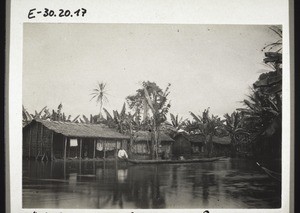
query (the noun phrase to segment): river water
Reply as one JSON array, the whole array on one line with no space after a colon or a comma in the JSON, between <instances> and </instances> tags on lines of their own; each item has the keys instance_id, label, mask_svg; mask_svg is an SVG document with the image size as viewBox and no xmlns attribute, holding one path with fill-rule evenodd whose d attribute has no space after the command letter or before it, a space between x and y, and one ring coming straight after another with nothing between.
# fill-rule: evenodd
<instances>
[{"instance_id":1,"label":"river water","mask_svg":"<svg viewBox=\"0 0 300 213\"><path fill-rule=\"evenodd\" d=\"M281 208L281 189L279 183L271 179L252 161L244 159L226 159L221 161L205 163L164 165L133 165L124 163L93 161L49 162L23 161L23 208L81 208L104 209L167 208Z\"/></svg>"}]
</instances>

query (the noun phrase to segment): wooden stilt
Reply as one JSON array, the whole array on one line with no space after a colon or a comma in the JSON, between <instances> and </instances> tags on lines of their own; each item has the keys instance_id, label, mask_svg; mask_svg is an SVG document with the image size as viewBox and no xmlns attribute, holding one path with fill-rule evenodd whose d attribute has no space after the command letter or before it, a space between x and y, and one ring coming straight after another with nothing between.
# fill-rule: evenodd
<instances>
[{"instance_id":1,"label":"wooden stilt","mask_svg":"<svg viewBox=\"0 0 300 213\"><path fill-rule=\"evenodd\" d=\"M118 141L116 141L115 152L115 159L117 159L117 153Z\"/></svg>"},{"instance_id":2,"label":"wooden stilt","mask_svg":"<svg viewBox=\"0 0 300 213\"><path fill-rule=\"evenodd\" d=\"M51 160L50 165L50 176L52 180L53 177L53 162Z\"/></svg>"},{"instance_id":3,"label":"wooden stilt","mask_svg":"<svg viewBox=\"0 0 300 213\"><path fill-rule=\"evenodd\" d=\"M70 143L70 139L69 142L67 142L68 151L67 154L68 159L70 156L70 146L71 148Z\"/></svg>"},{"instance_id":4,"label":"wooden stilt","mask_svg":"<svg viewBox=\"0 0 300 213\"><path fill-rule=\"evenodd\" d=\"M63 168L64 166L64 179L66 179L66 161L64 161L63 166L64 164Z\"/></svg>"},{"instance_id":5,"label":"wooden stilt","mask_svg":"<svg viewBox=\"0 0 300 213\"><path fill-rule=\"evenodd\" d=\"M51 161L54 160L53 149L53 140L54 134L52 131L51 136L51 148L50 146L51 152L50 150L51 154Z\"/></svg>"},{"instance_id":6,"label":"wooden stilt","mask_svg":"<svg viewBox=\"0 0 300 213\"><path fill-rule=\"evenodd\" d=\"M94 145L93 148L94 146L93 153L93 159L95 159L95 155L96 147L96 140L94 139L93 143L94 141Z\"/></svg>"},{"instance_id":7,"label":"wooden stilt","mask_svg":"<svg viewBox=\"0 0 300 213\"><path fill-rule=\"evenodd\" d=\"M64 161L66 161L66 156L67 142L67 137L65 137L64 140Z\"/></svg>"},{"instance_id":8,"label":"wooden stilt","mask_svg":"<svg viewBox=\"0 0 300 213\"><path fill-rule=\"evenodd\" d=\"M38 140L39 130L38 132L39 123L37 123L36 128L36 139L35 143L36 141L35 150L36 150L35 155L38 155L39 151L39 145Z\"/></svg>"},{"instance_id":9,"label":"wooden stilt","mask_svg":"<svg viewBox=\"0 0 300 213\"><path fill-rule=\"evenodd\" d=\"M83 158L82 157L82 139L80 139L80 150L79 159Z\"/></svg>"},{"instance_id":10,"label":"wooden stilt","mask_svg":"<svg viewBox=\"0 0 300 213\"><path fill-rule=\"evenodd\" d=\"M30 158L31 151L31 147L32 137L31 126L29 129L29 138L28 151L28 158Z\"/></svg>"},{"instance_id":11,"label":"wooden stilt","mask_svg":"<svg viewBox=\"0 0 300 213\"><path fill-rule=\"evenodd\" d=\"M103 145L104 157L103 157L105 160L106 156L106 140L104 140Z\"/></svg>"},{"instance_id":12,"label":"wooden stilt","mask_svg":"<svg viewBox=\"0 0 300 213\"><path fill-rule=\"evenodd\" d=\"M81 166L82 162L80 159L79 164L79 179L81 182L81 170L82 164Z\"/></svg>"},{"instance_id":13,"label":"wooden stilt","mask_svg":"<svg viewBox=\"0 0 300 213\"><path fill-rule=\"evenodd\" d=\"M93 174L96 175L96 165L95 167L96 162L94 160L93 163Z\"/></svg>"},{"instance_id":14,"label":"wooden stilt","mask_svg":"<svg viewBox=\"0 0 300 213\"><path fill-rule=\"evenodd\" d=\"M41 151L43 154L44 149L43 151L43 130L44 126L42 124L41 129Z\"/></svg>"}]
</instances>

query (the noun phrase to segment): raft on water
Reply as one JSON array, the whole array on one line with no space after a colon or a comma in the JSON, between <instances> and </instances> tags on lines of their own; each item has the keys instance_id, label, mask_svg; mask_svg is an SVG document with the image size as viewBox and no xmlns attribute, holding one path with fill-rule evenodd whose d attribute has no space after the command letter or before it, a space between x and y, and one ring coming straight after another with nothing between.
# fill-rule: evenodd
<instances>
[{"instance_id":1,"label":"raft on water","mask_svg":"<svg viewBox=\"0 0 300 213\"><path fill-rule=\"evenodd\" d=\"M221 157L217 157L213 158L209 158L193 159L175 160L140 160L128 159L124 160L126 161L133 164L174 164L191 163L198 163L211 162L216 161L221 159Z\"/></svg>"}]
</instances>

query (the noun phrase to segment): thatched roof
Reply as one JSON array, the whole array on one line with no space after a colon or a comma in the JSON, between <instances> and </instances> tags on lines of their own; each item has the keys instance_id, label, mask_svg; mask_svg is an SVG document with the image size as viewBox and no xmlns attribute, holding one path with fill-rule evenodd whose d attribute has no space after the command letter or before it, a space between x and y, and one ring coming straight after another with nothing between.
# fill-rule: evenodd
<instances>
[{"instance_id":1,"label":"thatched roof","mask_svg":"<svg viewBox=\"0 0 300 213\"><path fill-rule=\"evenodd\" d=\"M151 139L151 132L147 131L139 131L135 133L134 134L134 140L135 142L150 141ZM174 142L174 140L169 136L164 133L160 132L159 135L159 137L160 141L169 142Z\"/></svg>"},{"instance_id":2,"label":"thatched roof","mask_svg":"<svg viewBox=\"0 0 300 213\"><path fill-rule=\"evenodd\" d=\"M177 137L181 136L185 138L190 142L193 143L205 143L205 136L201 134L193 134L181 133L176 136Z\"/></svg>"},{"instance_id":3,"label":"thatched roof","mask_svg":"<svg viewBox=\"0 0 300 213\"><path fill-rule=\"evenodd\" d=\"M225 145L229 145L231 142L231 138L229 136L221 137L213 136L212 138L212 142L218 144Z\"/></svg>"},{"instance_id":4,"label":"thatched roof","mask_svg":"<svg viewBox=\"0 0 300 213\"><path fill-rule=\"evenodd\" d=\"M100 124L85 124L81 123L63 122L54 121L42 120L34 120L26 126L24 128L31 125L33 122L37 122L42 124L43 125L47 128L57 133L70 137L92 138L97 138L116 139L129 139L129 137L122 134L113 129L107 127L107 126Z\"/></svg>"},{"instance_id":5,"label":"thatched roof","mask_svg":"<svg viewBox=\"0 0 300 213\"><path fill-rule=\"evenodd\" d=\"M204 143L205 141L205 136L200 134L194 134L190 135L186 135L183 137L186 137L190 142L195 143Z\"/></svg>"},{"instance_id":6,"label":"thatched roof","mask_svg":"<svg viewBox=\"0 0 300 213\"><path fill-rule=\"evenodd\" d=\"M175 137L182 136L188 140L189 142L194 143L205 143L205 136L201 134L192 134L182 133L178 135ZM212 138L212 142L217 144L226 145L230 144L231 142L231 138L228 136L223 137L213 136Z\"/></svg>"}]
</instances>

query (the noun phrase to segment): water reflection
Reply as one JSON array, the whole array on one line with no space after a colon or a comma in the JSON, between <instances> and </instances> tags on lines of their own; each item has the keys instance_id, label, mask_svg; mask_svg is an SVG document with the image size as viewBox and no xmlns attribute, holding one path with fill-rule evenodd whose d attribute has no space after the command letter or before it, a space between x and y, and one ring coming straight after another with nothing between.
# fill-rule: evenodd
<instances>
[{"instance_id":1,"label":"water reflection","mask_svg":"<svg viewBox=\"0 0 300 213\"><path fill-rule=\"evenodd\" d=\"M133 165L117 162L74 161L68 162L46 162L24 161L23 166L23 208L91 208L100 209L123 208L225 208L279 208L281 201L280 196L281 192L280 187L257 168L254 163L246 160L228 160L210 163L163 165Z\"/></svg>"}]
</instances>

